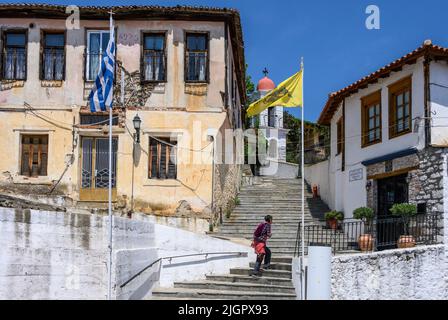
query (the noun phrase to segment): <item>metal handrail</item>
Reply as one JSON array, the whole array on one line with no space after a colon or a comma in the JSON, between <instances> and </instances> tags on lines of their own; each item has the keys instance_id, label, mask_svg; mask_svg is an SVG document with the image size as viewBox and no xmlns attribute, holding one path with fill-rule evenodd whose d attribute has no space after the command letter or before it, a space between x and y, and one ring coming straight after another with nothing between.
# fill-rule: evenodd
<instances>
[{"instance_id":1,"label":"metal handrail","mask_svg":"<svg viewBox=\"0 0 448 320\"><path fill-rule=\"evenodd\" d=\"M123 288L147 270L156 264L164 260L169 260L170 262L174 259L199 256L205 256L206 258L204 259L207 259L209 255L236 255L245 257L249 256L247 252L216 252L212 253L201 253L197 254L181 255L177 256L165 257L160 258L153 262L149 265L144 268L121 285L120 284L120 288Z\"/></svg>"}]
</instances>

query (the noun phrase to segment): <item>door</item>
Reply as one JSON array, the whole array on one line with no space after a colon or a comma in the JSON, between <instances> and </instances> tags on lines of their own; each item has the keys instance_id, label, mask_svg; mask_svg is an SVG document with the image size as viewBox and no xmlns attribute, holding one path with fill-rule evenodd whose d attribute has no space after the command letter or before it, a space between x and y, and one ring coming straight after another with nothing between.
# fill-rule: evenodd
<instances>
[{"instance_id":1,"label":"door","mask_svg":"<svg viewBox=\"0 0 448 320\"><path fill-rule=\"evenodd\" d=\"M392 216L390 210L393 205L399 203L408 203L408 189L407 174L384 179L378 180L378 201L377 224L377 249L380 250L395 248L398 239L403 231L403 226L399 218Z\"/></svg>"},{"instance_id":2,"label":"door","mask_svg":"<svg viewBox=\"0 0 448 320\"><path fill-rule=\"evenodd\" d=\"M109 139L107 138L81 137L81 147L82 151L81 158L81 178L80 201L98 201L102 202L108 200L109 174ZM116 193L117 153L118 140L114 137L112 144L112 197L114 201L116 198Z\"/></svg>"}]
</instances>

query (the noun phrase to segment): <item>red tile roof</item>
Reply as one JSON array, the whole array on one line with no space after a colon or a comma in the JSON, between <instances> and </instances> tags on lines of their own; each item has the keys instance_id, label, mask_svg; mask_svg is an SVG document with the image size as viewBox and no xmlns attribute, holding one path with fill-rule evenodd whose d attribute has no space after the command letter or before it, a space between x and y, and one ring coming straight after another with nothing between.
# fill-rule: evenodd
<instances>
[{"instance_id":1,"label":"red tile roof","mask_svg":"<svg viewBox=\"0 0 448 320\"><path fill-rule=\"evenodd\" d=\"M318 123L324 125L330 124L331 119L337 110L339 104L343 99L348 97L362 89L366 88L368 85L376 83L381 78L385 78L390 76L391 72L400 71L405 64L414 64L418 58L425 56L436 58L439 57L448 57L448 48L440 47L442 46L433 45L431 41L427 39L422 46L404 56L385 66L365 77L338 91L330 94L326 104L318 119Z\"/></svg>"}]
</instances>

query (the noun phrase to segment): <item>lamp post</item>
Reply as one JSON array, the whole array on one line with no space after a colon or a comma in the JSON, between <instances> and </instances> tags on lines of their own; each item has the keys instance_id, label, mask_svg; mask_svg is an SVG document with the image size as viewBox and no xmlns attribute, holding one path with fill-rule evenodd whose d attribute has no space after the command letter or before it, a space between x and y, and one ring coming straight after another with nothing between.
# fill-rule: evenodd
<instances>
[{"instance_id":1,"label":"lamp post","mask_svg":"<svg viewBox=\"0 0 448 320\"><path fill-rule=\"evenodd\" d=\"M136 132L135 131L134 137L134 141L139 144L140 142L140 136L141 122L142 122L138 114L134 117L133 122L134 128Z\"/></svg>"},{"instance_id":2,"label":"lamp post","mask_svg":"<svg viewBox=\"0 0 448 320\"><path fill-rule=\"evenodd\" d=\"M135 131L133 135L133 151L132 156L133 160L132 169L132 181L131 202L131 210L129 214L129 217L131 217L134 209L134 179L135 159L135 150L136 144L140 144L140 136L141 124L142 122L140 118L137 113L133 120L133 124Z\"/></svg>"}]
</instances>

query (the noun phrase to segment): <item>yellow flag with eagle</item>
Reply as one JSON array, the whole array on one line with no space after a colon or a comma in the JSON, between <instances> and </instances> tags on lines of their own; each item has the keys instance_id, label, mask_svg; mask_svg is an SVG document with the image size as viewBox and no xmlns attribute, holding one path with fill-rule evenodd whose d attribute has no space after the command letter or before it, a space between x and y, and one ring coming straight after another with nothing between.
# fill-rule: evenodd
<instances>
[{"instance_id":1,"label":"yellow flag with eagle","mask_svg":"<svg viewBox=\"0 0 448 320\"><path fill-rule=\"evenodd\" d=\"M273 90L268 94L259 100L251 104L247 110L247 116L252 117L259 114L266 109L270 107L303 107L303 69L280 84Z\"/></svg>"}]
</instances>

